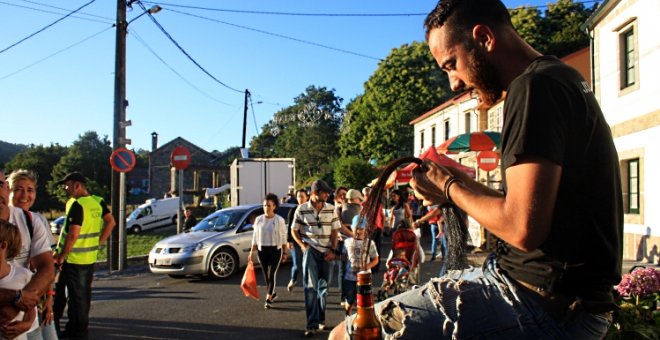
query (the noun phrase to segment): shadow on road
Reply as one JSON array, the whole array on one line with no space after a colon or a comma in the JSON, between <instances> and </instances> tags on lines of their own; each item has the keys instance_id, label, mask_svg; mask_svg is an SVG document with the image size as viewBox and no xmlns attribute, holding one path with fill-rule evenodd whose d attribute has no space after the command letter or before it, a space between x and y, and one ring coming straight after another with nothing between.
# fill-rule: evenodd
<instances>
[{"instance_id":1,"label":"shadow on road","mask_svg":"<svg viewBox=\"0 0 660 340\"><path fill-rule=\"evenodd\" d=\"M107 318L99 319L93 317L90 321L90 339L126 339L137 338L160 339L254 339L282 339L303 338L303 333L299 331L271 328L259 328L254 326L248 327L213 325L198 323L171 322L114 318ZM328 332L321 332L316 336L320 338L327 337Z\"/></svg>"}]
</instances>

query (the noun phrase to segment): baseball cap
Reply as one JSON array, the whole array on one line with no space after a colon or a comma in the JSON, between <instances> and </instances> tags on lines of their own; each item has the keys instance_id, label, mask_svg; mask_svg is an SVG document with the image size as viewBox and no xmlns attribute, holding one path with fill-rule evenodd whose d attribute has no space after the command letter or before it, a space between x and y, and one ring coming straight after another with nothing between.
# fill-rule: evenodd
<instances>
[{"instance_id":1,"label":"baseball cap","mask_svg":"<svg viewBox=\"0 0 660 340\"><path fill-rule=\"evenodd\" d=\"M333 191L330 187L325 181L321 180L317 180L313 182L311 187L311 191L321 192L321 191L329 193L332 193Z\"/></svg>"},{"instance_id":2,"label":"baseball cap","mask_svg":"<svg viewBox=\"0 0 660 340\"><path fill-rule=\"evenodd\" d=\"M361 200L363 200L363 196L362 195L359 191L354 189L349 189L346 195L346 198L350 200L351 199L358 198Z\"/></svg>"},{"instance_id":3,"label":"baseball cap","mask_svg":"<svg viewBox=\"0 0 660 340\"><path fill-rule=\"evenodd\" d=\"M367 221L367 217L366 216L362 216L362 218L359 214L355 216L354 216L352 220L351 228L354 232L357 228L363 229L366 228Z\"/></svg>"},{"instance_id":4,"label":"baseball cap","mask_svg":"<svg viewBox=\"0 0 660 340\"><path fill-rule=\"evenodd\" d=\"M74 172L67 174L64 178L58 181L57 184L63 184L68 181L74 181L86 184L86 178L81 173L77 172Z\"/></svg>"}]
</instances>

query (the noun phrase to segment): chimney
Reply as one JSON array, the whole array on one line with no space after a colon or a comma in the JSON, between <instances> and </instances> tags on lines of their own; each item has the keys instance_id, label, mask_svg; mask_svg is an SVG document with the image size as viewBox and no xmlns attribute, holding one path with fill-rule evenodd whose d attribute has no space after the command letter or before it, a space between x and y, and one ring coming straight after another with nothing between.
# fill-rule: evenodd
<instances>
[{"instance_id":1,"label":"chimney","mask_svg":"<svg viewBox=\"0 0 660 340\"><path fill-rule=\"evenodd\" d=\"M158 141L158 134L156 132L152 132L151 137L152 135L152 147L151 151L153 152L157 149Z\"/></svg>"}]
</instances>

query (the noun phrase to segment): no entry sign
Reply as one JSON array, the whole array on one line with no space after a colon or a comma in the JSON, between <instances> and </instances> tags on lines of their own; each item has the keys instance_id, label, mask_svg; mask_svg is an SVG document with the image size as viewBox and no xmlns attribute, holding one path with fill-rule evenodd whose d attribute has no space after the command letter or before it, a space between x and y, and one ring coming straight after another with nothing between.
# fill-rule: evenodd
<instances>
[{"instance_id":1,"label":"no entry sign","mask_svg":"<svg viewBox=\"0 0 660 340\"><path fill-rule=\"evenodd\" d=\"M171 154L170 159L171 163L176 169L180 170L184 170L190 165L191 159L191 155L189 151L185 146L179 146L174 148Z\"/></svg>"},{"instance_id":2,"label":"no entry sign","mask_svg":"<svg viewBox=\"0 0 660 340\"><path fill-rule=\"evenodd\" d=\"M110 157L110 164L113 169L118 172L130 172L134 167L136 163L136 158L133 152L123 147L122 147L113 151Z\"/></svg>"},{"instance_id":3,"label":"no entry sign","mask_svg":"<svg viewBox=\"0 0 660 340\"><path fill-rule=\"evenodd\" d=\"M492 151L481 151L477 156L477 161L479 168L485 171L491 171L496 169L500 158L499 153Z\"/></svg>"}]
</instances>

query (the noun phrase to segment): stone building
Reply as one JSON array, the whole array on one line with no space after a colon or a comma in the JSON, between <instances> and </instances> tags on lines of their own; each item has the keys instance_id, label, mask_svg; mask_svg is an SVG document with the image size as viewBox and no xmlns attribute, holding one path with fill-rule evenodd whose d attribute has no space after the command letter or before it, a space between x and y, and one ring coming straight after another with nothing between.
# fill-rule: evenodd
<instances>
[{"instance_id":1,"label":"stone building","mask_svg":"<svg viewBox=\"0 0 660 340\"><path fill-rule=\"evenodd\" d=\"M178 179L179 171L170 165L170 156L174 148L181 146L186 147L191 155L191 162L188 168L183 171L183 198L184 204L198 204L198 200L203 196L205 188L213 188L229 183L229 171L227 166L219 166L214 155L181 137L176 138L158 147L158 134L154 132L152 136L152 150L149 156L149 186L148 190L151 197L160 198L167 196L179 196L178 189Z\"/></svg>"}]
</instances>

